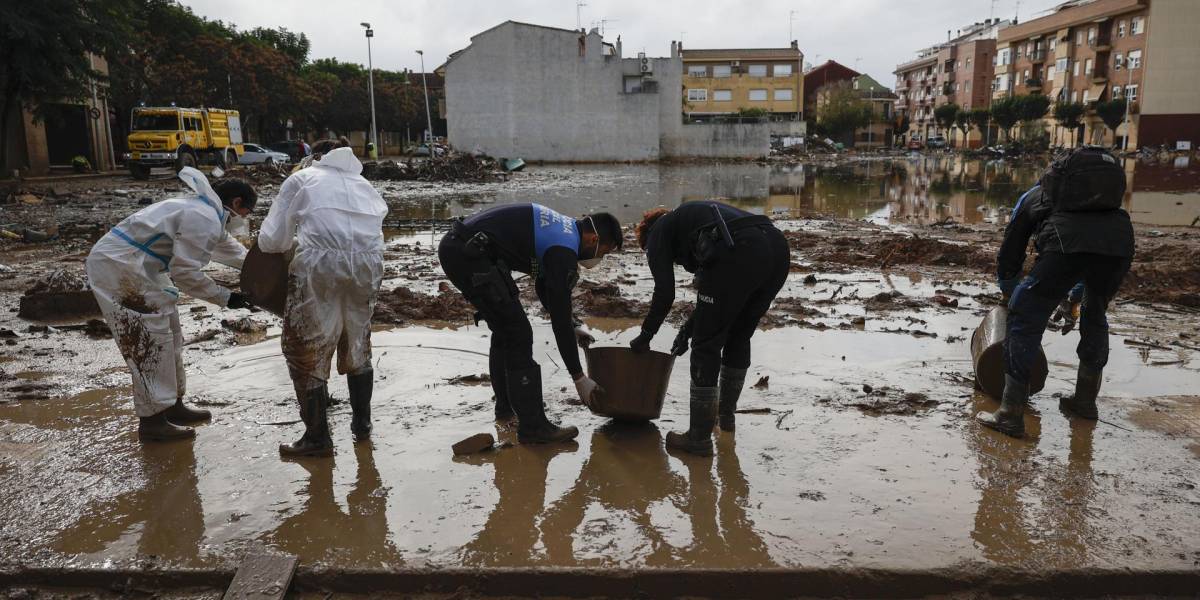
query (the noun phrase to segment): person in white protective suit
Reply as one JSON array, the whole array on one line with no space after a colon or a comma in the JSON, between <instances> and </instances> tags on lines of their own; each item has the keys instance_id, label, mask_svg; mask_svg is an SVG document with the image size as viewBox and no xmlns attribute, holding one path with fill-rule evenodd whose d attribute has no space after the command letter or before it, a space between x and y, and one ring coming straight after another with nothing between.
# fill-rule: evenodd
<instances>
[{"instance_id":1,"label":"person in white protective suit","mask_svg":"<svg viewBox=\"0 0 1200 600\"><path fill-rule=\"evenodd\" d=\"M283 183L259 231L258 246L265 253L283 253L297 247L289 268L282 348L296 392L306 432L293 444L280 444L281 456L331 456L333 449L327 418L329 398L327 384L332 356L337 351L339 374L346 375L352 412L351 430L356 440L368 439L371 431L370 405L373 383L371 359L370 324L383 272L383 220L389 209L380 195L361 174L362 165L349 147L341 147L326 152L309 167L296 172Z\"/></svg>"},{"instance_id":2,"label":"person in white protective suit","mask_svg":"<svg viewBox=\"0 0 1200 600\"><path fill-rule=\"evenodd\" d=\"M227 232L239 226L243 218L251 212L258 198L252 187L241 180L221 180L214 190L203 173L191 167L180 170L179 177L194 193L153 204L124 219L93 246L86 261L86 270L94 294L132 375L135 410L139 418L139 438L147 442L194 437L194 429L182 425L208 420L211 413L184 405L185 371L182 358L183 344L177 305L180 292L226 308L251 308L246 297L219 285L201 270L212 261L240 269L247 249Z\"/></svg>"}]
</instances>

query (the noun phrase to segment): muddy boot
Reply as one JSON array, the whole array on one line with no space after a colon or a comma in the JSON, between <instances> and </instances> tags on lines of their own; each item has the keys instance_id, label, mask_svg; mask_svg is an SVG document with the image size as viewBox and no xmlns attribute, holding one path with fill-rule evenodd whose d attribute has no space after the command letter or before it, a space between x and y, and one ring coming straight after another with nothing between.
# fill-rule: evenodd
<instances>
[{"instance_id":1,"label":"muddy boot","mask_svg":"<svg viewBox=\"0 0 1200 600\"><path fill-rule=\"evenodd\" d=\"M166 441L191 438L195 437L195 431L190 427L179 426L172 423L168 419L167 412L171 409L168 409L149 417L139 417L138 435L140 441L146 442L155 441Z\"/></svg>"},{"instance_id":2,"label":"muddy boot","mask_svg":"<svg viewBox=\"0 0 1200 600\"><path fill-rule=\"evenodd\" d=\"M700 456L713 456L712 430L716 419L718 387L698 387L694 385L691 388L690 413L690 425L688 431L682 433L668 432L666 436L666 448L680 450Z\"/></svg>"},{"instance_id":3,"label":"muddy boot","mask_svg":"<svg viewBox=\"0 0 1200 600\"><path fill-rule=\"evenodd\" d=\"M735 414L737 403L744 386L747 369L741 369L722 366L720 371L719 388L719 403L718 413L720 430L732 433L735 429Z\"/></svg>"},{"instance_id":4,"label":"muddy boot","mask_svg":"<svg viewBox=\"0 0 1200 600\"><path fill-rule=\"evenodd\" d=\"M558 443L572 441L578 434L578 430L575 426L560 427L550 422L546 416L542 397L540 367L536 367L508 372L508 396L510 404L518 419L518 439L521 444L538 443Z\"/></svg>"},{"instance_id":5,"label":"muddy boot","mask_svg":"<svg viewBox=\"0 0 1200 600\"><path fill-rule=\"evenodd\" d=\"M178 398L175 404L167 409L165 413L168 420L174 423L187 424L202 422L211 419L211 415L210 411L188 407L183 402L182 398Z\"/></svg>"},{"instance_id":6,"label":"muddy boot","mask_svg":"<svg viewBox=\"0 0 1200 600\"><path fill-rule=\"evenodd\" d=\"M494 397L495 403L494 412L496 422L508 422L515 418L516 414L507 398L496 397Z\"/></svg>"},{"instance_id":7,"label":"muddy boot","mask_svg":"<svg viewBox=\"0 0 1200 600\"><path fill-rule=\"evenodd\" d=\"M356 442L369 439L372 428L370 406L373 388L373 369L368 369L364 372L354 375L347 375L347 381L350 401L352 412L351 429Z\"/></svg>"},{"instance_id":8,"label":"muddy boot","mask_svg":"<svg viewBox=\"0 0 1200 600\"><path fill-rule=\"evenodd\" d=\"M301 438L292 444L281 444L278 449L283 458L307 457L325 457L332 456L333 450L327 418L327 412L329 400L326 386L322 385L307 391L302 401L301 415L307 428Z\"/></svg>"},{"instance_id":9,"label":"muddy boot","mask_svg":"<svg viewBox=\"0 0 1200 600\"><path fill-rule=\"evenodd\" d=\"M1012 437L1019 438L1024 437L1024 427L1023 414L1028 398L1028 389L1026 385L1019 382L1010 376L1006 374L1005 386L999 409L993 413L981 412L976 415L976 420L983 425Z\"/></svg>"},{"instance_id":10,"label":"muddy boot","mask_svg":"<svg viewBox=\"0 0 1200 600\"><path fill-rule=\"evenodd\" d=\"M1098 420L1098 415L1096 401L1102 381L1102 370L1092 368L1080 362L1074 395L1060 399L1059 408L1080 418L1090 420Z\"/></svg>"}]
</instances>

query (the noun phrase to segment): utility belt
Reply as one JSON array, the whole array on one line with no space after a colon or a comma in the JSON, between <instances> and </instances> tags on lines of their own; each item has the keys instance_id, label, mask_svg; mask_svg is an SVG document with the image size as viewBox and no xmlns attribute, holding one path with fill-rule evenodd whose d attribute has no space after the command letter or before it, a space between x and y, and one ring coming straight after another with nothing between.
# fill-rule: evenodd
<instances>
[{"instance_id":1,"label":"utility belt","mask_svg":"<svg viewBox=\"0 0 1200 600\"><path fill-rule=\"evenodd\" d=\"M702 267L710 266L734 252L735 248L733 233L750 228L771 226L772 222L769 218L763 215L750 215L726 221L721 216L715 205L713 209L716 216L716 222L698 229L695 242L693 246L693 254L698 265Z\"/></svg>"},{"instance_id":2,"label":"utility belt","mask_svg":"<svg viewBox=\"0 0 1200 600\"><path fill-rule=\"evenodd\" d=\"M460 217L453 220L451 226L451 235L464 243L464 255L471 260L485 258L493 264L487 271L472 273L470 281L470 291L464 290L474 305L488 307L496 314L502 314L501 307L511 302L519 302L519 291L506 264L499 256L499 245L485 232L476 232L469 229ZM473 315L476 326L484 319L485 311L479 311Z\"/></svg>"},{"instance_id":3,"label":"utility belt","mask_svg":"<svg viewBox=\"0 0 1200 600\"><path fill-rule=\"evenodd\" d=\"M452 221L452 235L464 243L464 254L470 259L488 258L494 261L497 260L497 247L490 235L482 231L474 232L464 224L463 220L460 216Z\"/></svg>"}]
</instances>

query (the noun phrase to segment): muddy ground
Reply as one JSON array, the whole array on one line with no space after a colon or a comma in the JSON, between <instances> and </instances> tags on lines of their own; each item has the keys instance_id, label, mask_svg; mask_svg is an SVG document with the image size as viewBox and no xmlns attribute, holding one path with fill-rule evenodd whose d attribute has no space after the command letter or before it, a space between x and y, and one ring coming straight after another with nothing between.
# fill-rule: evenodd
<instances>
[{"instance_id":1,"label":"muddy ground","mask_svg":"<svg viewBox=\"0 0 1200 600\"><path fill-rule=\"evenodd\" d=\"M442 277L435 255L438 219L515 194L556 198L580 188L587 206L562 205L567 212L606 208L627 221L643 207L625 197L607 204L596 188L618 186L641 171L529 169L500 184L441 184L420 190L379 183L403 229L389 229L385 283L376 317L376 431L371 444L351 444L346 403L331 409L337 455L332 461L280 462L274 447L299 435L295 403L279 348L279 320L266 314L230 311L185 298L181 305L191 399L216 414L191 443L143 446L136 441L127 372L111 340L81 317L65 322L31 322L15 316L21 295L54 270L78 271L94 238L129 212L180 187L170 180L81 182L41 196L43 204L5 205L1 221L31 223L51 209L61 237L51 242L0 241L0 572L28 569L233 569L247 549L262 546L299 555L303 569L426 569L532 567L647 569L773 568L947 570L1011 567L1042 574L1089 567L1200 574L1200 322L1199 235L1194 228L1139 225L1139 258L1112 310L1112 351L1097 425L1070 419L1058 412L1056 397L1073 389L1076 334L1045 334L1051 377L1027 418L1028 440L1016 441L977 427L969 417L996 404L972 388L970 332L999 297L990 275L1001 228L997 223L889 224L822 214L815 206L792 211L780 223L793 247L793 273L758 334L736 435L719 435L715 460L665 453L661 436L686 424L687 356L677 361L662 418L647 426L622 425L591 415L574 395L528 281L518 280L530 310L551 418L580 426L579 443L557 447L506 446L497 451L453 458L450 445L480 431L514 443L512 430L491 422L490 389L473 376L486 371L487 331L472 324L472 310ZM603 345L628 343L648 302L653 283L633 243L595 270L586 272L575 294L577 307ZM653 345L665 351L694 296L688 275L678 271L678 308ZM213 276L232 285L238 273L215 266ZM334 398L346 398L343 380L331 381Z\"/></svg>"}]
</instances>

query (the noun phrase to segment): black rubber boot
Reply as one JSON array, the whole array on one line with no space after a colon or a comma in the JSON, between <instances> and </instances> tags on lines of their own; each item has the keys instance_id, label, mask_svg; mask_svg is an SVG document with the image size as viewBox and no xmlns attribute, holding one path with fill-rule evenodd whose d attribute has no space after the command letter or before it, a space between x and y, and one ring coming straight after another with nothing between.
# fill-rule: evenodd
<instances>
[{"instance_id":1,"label":"black rubber boot","mask_svg":"<svg viewBox=\"0 0 1200 600\"><path fill-rule=\"evenodd\" d=\"M499 422L508 422L515 418L516 414L507 398L502 398L498 396L494 398L495 402L494 411L495 420Z\"/></svg>"},{"instance_id":2,"label":"black rubber boot","mask_svg":"<svg viewBox=\"0 0 1200 600\"><path fill-rule=\"evenodd\" d=\"M701 456L713 456L712 430L716 419L718 387L697 387L693 385L690 391L690 427L685 433L668 432L666 436L666 445L668 449L679 450Z\"/></svg>"},{"instance_id":3,"label":"black rubber boot","mask_svg":"<svg viewBox=\"0 0 1200 600\"><path fill-rule=\"evenodd\" d=\"M535 367L507 372L508 394L509 401L518 418L517 434L519 442L524 444L535 443L558 443L572 441L578 434L578 430L575 426L560 427L550 422L546 416L542 397L540 367Z\"/></svg>"},{"instance_id":4,"label":"black rubber boot","mask_svg":"<svg viewBox=\"0 0 1200 600\"><path fill-rule=\"evenodd\" d=\"M352 433L356 441L368 440L372 431L371 412L371 401L373 389L373 369L367 369L365 372L347 376L347 382L352 413L351 427Z\"/></svg>"},{"instance_id":5,"label":"black rubber boot","mask_svg":"<svg viewBox=\"0 0 1200 600\"><path fill-rule=\"evenodd\" d=\"M184 424L198 423L211 419L211 412L207 410L193 408L186 406L183 402L182 398L179 398L174 405L170 407L165 411L167 419L173 423Z\"/></svg>"},{"instance_id":6,"label":"black rubber boot","mask_svg":"<svg viewBox=\"0 0 1200 600\"><path fill-rule=\"evenodd\" d=\"M718 408L719 426L722 431L731 432L735 431L735 418L737 403L744 386L747 369L741 369L722 366L720 371L719 388L719 403Z\"/></svg>"},{"instance_id":7,"label":"black rubber boot","mask_svg":"<svg viewBox=\"0 0 1200 600\"><path fill-rule=\"evenodd\" d=\"M140 417L138 429L139 440L143 442L162 441L168 441L191 438L195 437L195 431L190 427L179 426L171 422L168 418L167 413L169 408L150 417Z\"/></svg>"},{"instance_id":8,"label":"black rubber boot","mask_svg":"<svg viewBox=\"0 0 1200 600\"><path fill-rule=\"evenodd\" d=\"M1024 423L1023 416L1025 407L1028 400L1028 386L1006 374L1005 386L999 409L993 413L981 412L976 415L976 420L983 425L1012 437L1019 438L1024 437Z\"/></svg>"},{"instance_id":9,"label":"black rubber boot","mask_svg":"<svg viewBox=\"0 0 1200 600\"><path fill-rule=\"evenodd\" d=\"M1082 419L1093 420L1098 420L1098 412L1096 403L1102 380L1102 370L1092 368L1080 362L1074 395L1060 399L1060 408Z\"/></svg>"},{"instance_id":10,"label":"black rubber boot","mask_svg":"<svg viewBox=\"0 0 1200 600\"><path fill-rule=\"evenodd\" d=\"M328 457L333 455L333 448L327 418L329 399L326 384L309 390L301 402L301 416L306 426L305 432L300 439L291 444L281 444L278 449L283 458L309 457Z\"/></svg>"}]
</instances>

